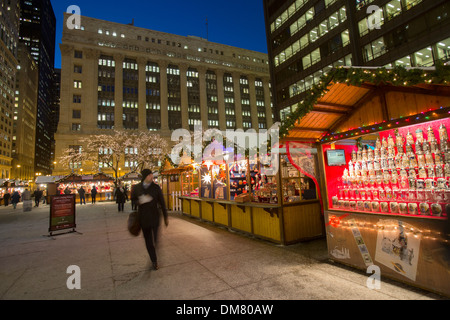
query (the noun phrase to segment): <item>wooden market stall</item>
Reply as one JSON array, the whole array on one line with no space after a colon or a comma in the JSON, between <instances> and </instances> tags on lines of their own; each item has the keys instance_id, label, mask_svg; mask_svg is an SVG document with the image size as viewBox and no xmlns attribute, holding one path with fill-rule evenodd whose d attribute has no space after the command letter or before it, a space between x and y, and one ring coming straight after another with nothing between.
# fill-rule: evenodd
<instances>
[{"instance_id":1,"label":"wooden market stall","mask_svg":"<svg viewBox=\"0 0 450 320\"><path fill-rule=\"evenodd\" d=\"M25 191L25 189L31 190L28 181L12 180L0 179L0 205L4 205L5 203L4 199L5 195L5 194L9 194L9 198L8 202L10 203L11 202L10 198L14 191L18 191L20 195L21 194Z\"/></svg>"},{"instance_id":2,"label":"wooden market stall","mask_svg":"<svg viewBox=\"0 0 450 320\"><path fill-rule=\"evenodd\" d=\"M318 186L314 178L317 174L317 150L308 145L298 144L292 147L292 155L287 154L285 145L276 145L272 150L272 155L277 154L272 158L259 158L239 157L227 162L204 161L200 164L192 164L189 169L181 173L182 188L183 192L182 201L183 213L197 219L283 245L287 245L324 236L323 217L321 213L321 203L318 192ZM297 169L300 162L308 168L309 172Z\"/></svg>"},{"instance_id":3,"label":"wooden market stall","mask_svg":"<svg viewBox=\"0 0 450 320\"><path fill-rule=\"evenodd\" d=\"M387 277L444 295L450 296L449 216L450 212L450 143L448 137L450 126L450 68L443 66L425 69L343 68L332 70L311 92L311 96L304 100L283 125L281 131L285 142L311 138L317 140L323 194L325 223L329 256L332 260L364 270L373 265L380 267L382 277Z\"/></svg>"},{"instance_id":4,"label":"wooden market stall","mask_svg":"<svg viewBox=\"0 0 450 320\"><path fill-rule=\"evenodd\" d=\"M71 194L76 194L76 200L79 201L78 191L82 185L86 193L86 201L90 201L91 190L94 185L97 189L96 201L108 201L113 199L114 183L115 179L111 176L104 173L98 173L94 175L80 175L73 173L57 181L56 182L56 190L57 194L63 194L67 187Z\"/></svg>"},{"instance_id":5,"label":"wooden market stall","mask_svg":"<svg viewBox=\"0 0 450 320\"><path fill-rule=\"evenodd\" d=\"M167 208L170 210L176 211L174 204L175 201L178 201L178 197L181 193L181 187L180 174L187 168L182 167L178 168L173 168L167 169L161 172L160 178L158 179L161 186Z\"/></svg>"}]
</instances>

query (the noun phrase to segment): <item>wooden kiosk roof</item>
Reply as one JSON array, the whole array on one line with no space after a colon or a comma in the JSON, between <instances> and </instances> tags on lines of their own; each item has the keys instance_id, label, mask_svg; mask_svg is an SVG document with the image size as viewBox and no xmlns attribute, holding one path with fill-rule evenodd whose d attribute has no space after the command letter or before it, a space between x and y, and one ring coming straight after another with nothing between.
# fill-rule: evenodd
<instances>
[{"instance_id":1,"label":"wooden kiosk roof","mask_svg":"<svg viewBox=\"0 0 450 320\"><path fill-rule=\"evenodd\" d=\"M332 71L321 79L320 83L312 88L303 102L299 103L298 107L282 124L280 131L283 140L314 140L318 142L337 135L340 133L355 130L360 130L365 127L392 121L414 115L422 114L438 110L446 111L450 104L450 66L441 65L434 68L412 68L408 69L397 67L392 69L376 68L343 67ZM449 116L447 112L439 111L440 116Z\"/></svg>"}]
</instances>

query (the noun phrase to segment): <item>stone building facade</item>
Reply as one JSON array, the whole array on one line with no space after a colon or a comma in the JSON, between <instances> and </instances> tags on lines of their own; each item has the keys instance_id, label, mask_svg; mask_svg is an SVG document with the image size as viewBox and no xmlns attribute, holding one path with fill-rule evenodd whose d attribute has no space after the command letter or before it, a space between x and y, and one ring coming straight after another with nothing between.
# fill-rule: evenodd
<instances>
[{"instance_id":1,"label":"stone building facade","mask_svg":"<svg viewBox=\"0 0 450 320\"><path fill-rule=\"evenodd\" d=\"M152 131L170 139L172 131L181 128L193 130L195 125L201 121L203 129L216 128L224 131L228 129L269 129L273 122L268 58L266 54L215 43L196 37L185 37L81 16L81 24L68 28L66 22L71 16L66 14L61 49L62 54L60 119L56 135L56 159L69 147L78 146L80 137L93 134L110 132L114 129ZM56 163L54 174L60 174L68 171Z\"/></svg>"}]
</instances>

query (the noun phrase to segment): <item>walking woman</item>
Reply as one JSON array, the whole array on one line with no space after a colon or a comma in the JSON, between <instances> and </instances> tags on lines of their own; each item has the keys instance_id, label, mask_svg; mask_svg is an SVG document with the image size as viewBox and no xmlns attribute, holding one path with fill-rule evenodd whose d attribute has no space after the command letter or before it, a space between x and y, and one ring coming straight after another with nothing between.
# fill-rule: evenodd
<instances>
[{"instance_id":1,"label":"walking woman","mask_svg":"<svg viewBox=\"0 0 450 320\"><path fill-rule=\"evenodd\" d=\"M134 201L138 204L139 219L145 240L147 250L155 270L159 269L155 247L158 239L158 232L160 224L160 218L161 220L159 205L163 214L166 227L168 226L168 216L161 188L153 182L153 175L152 171L148 169L144 169L142 172L142 182L134 186L131 198Z\"/></svg>"},{"instance_id":2,"label":"walking woman","mask_svg":"<svg viewBox=\"0 0 450 320\"><path fill-rule=\"evenodd\" d=\"M118 211L124 211L124 204L126 199L125 190L123 187L123 185L120 185L116 188L115 193L116 202L118 205Z\"/></svg>"}]
</instances>

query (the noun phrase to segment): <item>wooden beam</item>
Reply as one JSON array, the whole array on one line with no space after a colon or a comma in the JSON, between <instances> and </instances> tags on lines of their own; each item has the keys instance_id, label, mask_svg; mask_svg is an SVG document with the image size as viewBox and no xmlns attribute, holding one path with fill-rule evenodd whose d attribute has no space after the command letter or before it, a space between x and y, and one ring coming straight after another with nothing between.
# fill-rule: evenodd
<instances>
[{"instance_id":1,"label":"wooden beam","mask_svg":"<svg viewBox=\"0 0 450 320\"><path fill-rule=\"evenodd\" d=\"M422 86L412 86L408 87L404 86L390 86L388 85L383 88L388 92L398 92L416 94L428 95L444 97L450 97L450 91L442 88L439 88L439 86L435 86L432 88L425 88Z\"/></svg>"},{"instance_id":2,"label":"wooden beam","mask_svg":"<svg viewBox=\"0 0 450 320\"><path fill-rule=\"evenodd\" d=\"M349 112L347 111L343 111L331 109L319 107L314 107L314 109L310 112L325 114L330 114L345 115Z\"/></svg>"},{"instance_id":3,"label":"wooden beam","mask_svg":"<svg viewBox=\"0 0 450 320\"><path fill-rule=\"evenodd\" d=\"M300 132L318 132L322 133L328 131L328 129L326 128L317 128L299 127L295 127L291 129L291 131Z\"/></svg>"},{"instance_id":4,"label":"wooden beam","mask_svg":"<svg viewBox=\"0 0 450 320\"><path fill-rule=\"evenodd\" d=\"M368 91L355 105L353 110L345 115L341 117L332 125L328 131L329 132L331 133L337 129L341 124L347 120L349 116L354 113L362 107L366 101L368 101L373 98L378 94L377 90L371 90L373 91Z\"/></svg>"},{"instance_id":5,"label":"wooden beam","mask_svg":"<svg viewBox=\"0 0 450 320\"><path fill-rule=\"evenodd\" d=\"M315 106L320 107L329 108L327 107L332 107L339 108L347 110L352 109L353 106L339 104L323 102L317 102L315 105Z\"/></svg>"}]
</instances>

